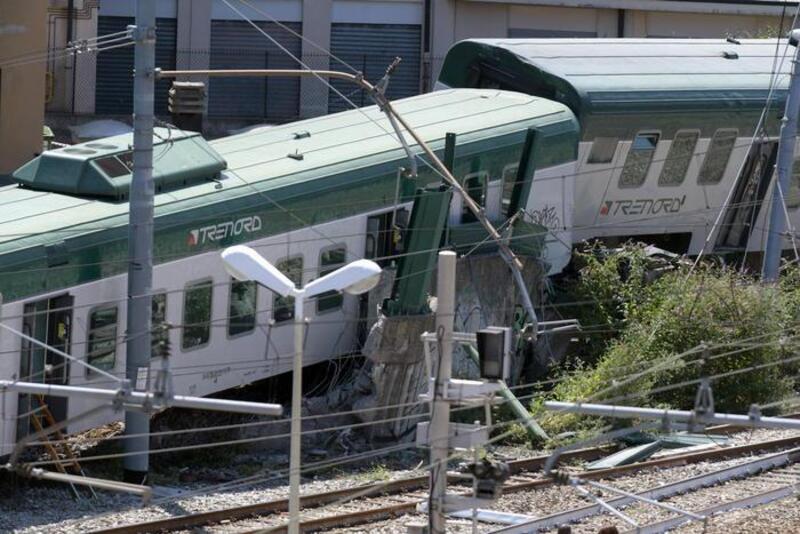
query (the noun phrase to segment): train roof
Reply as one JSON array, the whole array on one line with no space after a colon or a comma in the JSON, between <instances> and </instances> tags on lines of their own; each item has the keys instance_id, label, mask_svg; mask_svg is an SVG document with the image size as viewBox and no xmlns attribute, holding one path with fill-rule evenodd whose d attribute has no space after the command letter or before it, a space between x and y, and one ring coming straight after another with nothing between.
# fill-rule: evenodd
<instances>
[{"instance_id":1,"label":"train roof","mask_svg":"<svg viewBox=\"0 0 800 534\"><path fill-rule=\"evenodd\" d=\"M322 193L328 195L342 192L332 205L319 206L308 200L301 201L305 220L319 221L338 216L339 211L359 208L348 205L348 187L367 187L378 166L386 167L380 173L395 175L397 166L404 164L405 156L384 115L374 106L273 127L267 127L201 144L214 154L204 162L223 161L226 168L201 182L163 191L155 195L156 239L164 238L164 231L219 222L237 210L270 206L275 202L291 204ZM0 188L0 272L16 272L10 266L27 264L47 254L59 254L58 242L67 241L67 249L84 248L86 241L124 241L128 217L128 202L101 197L68 194L14 185ZM524 139L526 128L535 127L545 136L556 135L575 141L579 127L573 113L562 104L527 95L494 90L454 90L427 94L396 101L395 107L435 149L443 149L445 133L457 133L459 146L468 152L471 143L478 148L485 140ZM154 164L156 175L160 166L185 164L185 158L167 158L169 150L180 150L181 143L163 142L171 133L160 129L157 133ZM179 243L169 250L171 259L200 252L200 248L189 250ZM271 219L263 231L278 231L279 223ZM201 140L191 135L180 139L182 143ZM98 232L113 231L113 237L107 234L100 238ZM115 139L115 144L125 145L126 139Z\"/></svg>"},{"instance_id":2,"label":"train roof","mask_svg":"<svg viewBox=\"0 0 800 534\"><path fill-rule=\"evenodd\" d=\"M485 75L500 83L501 87L554 99L569 105L582 121L591 115L622 112L685 111L689 112L713 109L738 109L761 108L766 100L777 65L779 69L775 96L779 102L784 98L791 66L791 57L781 61L786 47L786 40L771 39L730 41L719 39L470 39L455 44L447 54L439 80L448 87L467 87L477 84L476 78Z\"/></svg>"}]
</instances>

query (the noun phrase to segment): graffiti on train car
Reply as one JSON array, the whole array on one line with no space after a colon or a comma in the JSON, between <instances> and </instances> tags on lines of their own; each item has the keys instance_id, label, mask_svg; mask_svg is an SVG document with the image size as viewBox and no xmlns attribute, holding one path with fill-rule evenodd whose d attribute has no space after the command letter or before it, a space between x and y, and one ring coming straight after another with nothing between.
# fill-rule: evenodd
<instances>
[{"instance_id":1,"label":"graffiti on train car","mask_svg":"<svg viewBox=\"0 0 800 534\"><path fill-rule=\"evenodd\" d=\"M651 199L615 200L605 201L601 207L600 212L600 216L635 215L647 215L670 214L679 213L683 207L686 199L686 194L681 197L674 197Z\"/></svg>"},{"instance_id":2,"label":"graffiti on train car","mask_svg":"<svg viewBox=\"0 0 800 534\"><path fill-rule=\"evenodd\" d=\"M215 384L219 378L232 372L232 368L229 366L223 368L207 371L202 374L202 380L207 381L211 381Z\"/></svg>"}]
</instances>

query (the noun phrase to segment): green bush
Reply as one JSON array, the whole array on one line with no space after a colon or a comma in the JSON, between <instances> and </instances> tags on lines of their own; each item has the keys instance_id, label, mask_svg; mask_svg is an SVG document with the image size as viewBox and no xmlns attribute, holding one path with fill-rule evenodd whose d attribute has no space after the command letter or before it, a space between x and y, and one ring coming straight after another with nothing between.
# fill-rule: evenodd
<instances>
[{"instance_id":1,"label":"green bush","mask_svg":"<svg viewBox=\"0 0 800 534\"><path fill-rule=\"evenodd\" d=\"M648 273L648 262L642 246L626 246L618 253L605 257L593 248L579 256L582 266L572 288L576 298L595 302L581 307L579 315L583 324L601 324L616 332L593 337L582 363L575 364L549 394L549 398L565 401L590 401L642 406L667 406L678 409L692 409L697 388L696 382L676 388L677 384L707 376L730 373L760 364L763 368L719 378L712 381L716 410L745 413L753 403L763 404L783 399L793 393L797 364L777 362L792 356L798 345L795 335L800 312L800 272L790 269L779 286L762 285L754 278L719 266L701 265L692 272L686 264L677 264L654 280ZM537 407L547 432L584 431L609 421L543 412ZM697 348L707 344L708 351Z\"/></svg>"}]
</instances>

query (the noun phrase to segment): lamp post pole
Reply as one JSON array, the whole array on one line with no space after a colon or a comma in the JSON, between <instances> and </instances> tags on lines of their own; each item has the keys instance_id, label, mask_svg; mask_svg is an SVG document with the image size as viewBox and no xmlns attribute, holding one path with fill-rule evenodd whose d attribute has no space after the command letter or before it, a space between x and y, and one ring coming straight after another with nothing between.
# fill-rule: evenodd
<instances>
[{"instance_id":1,"label":"lamp post pole","mask_svg":"<svg viewBox=\"0 0 800 534\"><path fill-rule=\"evenodd\" d=\"M299 534L301 449L302 427L302 388L304 321L304 303L305 299L333 291L344 292L355 295L364 293L375 287L381 276L381 268L374 262L364 259L357 260L319 278L298 289L295 283L264 258L250 248L242 245L228 247L221 255L226 268L233 277L239 280L252 280L285 298L294 297L294 341L292 406L290 440L290 457L289 534Z\"/></svg>"},{"instance_id":2,"label":"lamp post pole","mask_svg":"<svg viewBox=\"0 0 800 534\"><path fill-rule=\"evenodd\" d=\"M300 484L302 425L301 415L302 407L302 385L304 326L304 292L300 290L295 293L294 308L294 343L293 376L291 411L290 451L290 465L289 534L299 534L300 495Z\"/></svg>"}]
</instances>

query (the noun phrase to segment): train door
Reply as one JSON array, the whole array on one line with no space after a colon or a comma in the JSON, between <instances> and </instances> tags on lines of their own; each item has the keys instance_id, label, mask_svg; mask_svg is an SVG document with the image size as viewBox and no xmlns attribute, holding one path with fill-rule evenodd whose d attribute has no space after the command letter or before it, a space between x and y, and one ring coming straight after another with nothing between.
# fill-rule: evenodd
<instances>
[{"instance_id":1,"label":"train door","mask_svg":"<svg viewBox=\"0 0 800 534\"><path fill-rule=\"evenodd\" d=\"M365 243L364 258L373 260L382 267L387 267L397 262L404 249L404 236L409 220L409 213L406 208L399 209L368 217ZM374 315L374 310L369 310L369 292L360 296L358 337L360 344L365 341L373 318L370 314Z\"/></svg>"},{"instance_id":2,"label":"train door","mask_svg":"<svg viewBox=\"0 0 800 534\"><path fill-rule=\"evenodd\" d=\"M715 248L719 252L745 250L757 220L774 172L778 145L777 141L765 141L755 143L749 153L736 184L725 214L721 222Z\"/></svg>"},{"instance_id":3,"label":"train door","mask_svg":"<svg viewBox=\"0 0 800 534\"><path fill-rule=\"evenodd\" d=\"M22 332L58 350L69 353L71 344L73 296L62 295L57 297L42 300L26 304L24 308ZM24 381L58 384L67 384L69 379L69 363L63 356L23 339L21 346L19 378ZM29 414L40 407L38 400L31 395L19 394L19 409L18 439L32 432ZM67 398L46 396L44 400L57 422L67 418Z\"/></svg>"}]
</instances>

